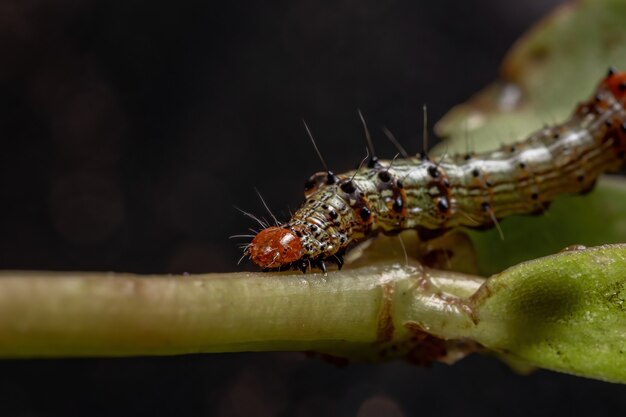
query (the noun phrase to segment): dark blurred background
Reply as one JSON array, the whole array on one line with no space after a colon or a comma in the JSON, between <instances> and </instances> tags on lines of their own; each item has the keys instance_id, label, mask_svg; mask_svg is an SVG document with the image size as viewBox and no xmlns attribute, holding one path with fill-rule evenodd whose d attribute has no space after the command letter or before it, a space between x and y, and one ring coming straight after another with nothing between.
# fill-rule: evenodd
<instances>
[{"instance_id":1,"label":"dark blurred background","mask_svg":"<svg viewBox=\"0 0 626 417\"><path fill-rule=\"evenodd\" d=\"M266 2L195 2L76 0L0 0L0 191L0 269L95 270L147 273L218 272L253 268L235 265L241 253L228 235L245 232L253 224L234 209L233 205L262 215L262 207L252 187L258 187L272 208L282 216L301 202L303 181L320 167L300 121L306 118L329 165L336 171L351 169L363 155L365 146L356 108L361 108L372 129L380 156L392 156L395 152L377 127L387 125L412 153L418 150L422 103L426 103L433 123L449 109L497 77L499 63L508 48L531 24L562 1L544 0L505 2L498 0L433 1L361 0ZM626 411L626 388L542 371L527 377L518 377L494 359L473 356L452 367L438 365L426 370L401 363L375 365L353 364L341 370L299 354L213 354L156 358L0 361L0 416L332 416L491 415L617 414Z\"/></svg>"}]
</instances>

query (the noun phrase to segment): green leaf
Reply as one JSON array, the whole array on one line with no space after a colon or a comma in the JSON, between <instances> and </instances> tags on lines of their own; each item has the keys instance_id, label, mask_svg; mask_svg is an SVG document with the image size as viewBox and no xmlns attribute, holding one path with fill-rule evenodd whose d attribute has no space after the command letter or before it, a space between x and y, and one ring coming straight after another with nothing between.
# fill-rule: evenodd
<instances>
[{"instance_id":1,"label":"green leaf","mask_svg":"<svg viewBox=\"0 0 626 417\"><path fill-rule=\"evenodd\" d=\"M578 251L563 252L552 256L521 264L491 278L470 300L477 325L469 331L468 336L494 350L509 354L542 367L583 376L617 382L626 383L626 245L613 245Z\"/></svg>"}]
</instances>

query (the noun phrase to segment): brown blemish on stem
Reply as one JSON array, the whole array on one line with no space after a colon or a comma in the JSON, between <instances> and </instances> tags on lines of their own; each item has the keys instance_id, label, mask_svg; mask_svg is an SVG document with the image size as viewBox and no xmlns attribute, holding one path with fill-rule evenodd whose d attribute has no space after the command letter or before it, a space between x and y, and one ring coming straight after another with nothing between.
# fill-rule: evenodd
<instances>
[{"instance_id":1,"label":"brown blemish on stem","mask_svg":"<svg viewBox=\"0 0 626 417\"><path fill-rule=\"evenodd\" d=\"M419 366L429 366L435 361L445 363L450 365L472 353L478 352L484 349L481 345L468 339L463 339L445 340L432 335L426 331L419 322L411 321L404 322L404 327L408 330L410 347L408 351L405 355L405 359L409 362Z\"/></svg>"},{"instance_id":2,"label":"brown blemish on stem","mask_svg":"<svg viewBox=\"0 0 626 417\"><path fill-rule=\"evenodd\" d=\"M467 308L466 311L471 319L474 325L479 325L480 320L477 314L477 309L474 307L484 304L485 300L491 297L493 293L493 290L490 283L485 283L467 300L465 304ZM498 278L494 277L490 278L492 281Z\"/></svg>"},{"instance_id":3,"label":"brown blemish on stem","mask_svg":"<svg viewBox=\"0 0 626 417\"><path fill-rule=\"evenodd\" d=\"M435 361L444 358L448 352L445 340L436 337L424 331L422 326L418 322L410 321L406 321L403 326L410 332L410 339L412 346L406 355L407 361L416 365L425 367L430 365Z\"/></svg>"},{"instance_id":4,"label":"brown blemish on stem","mask_svg":"<svg viewBox=\"0 0 626 417\"><path fill-rule=\"evenodd\" d=\"M376 342L381 343L387 342L393 340L394 329L392 309L393 307L394 282L389 281L381 284L382 296L382 303L378 318L378 322Z\"/></svg>"}]
</instances>

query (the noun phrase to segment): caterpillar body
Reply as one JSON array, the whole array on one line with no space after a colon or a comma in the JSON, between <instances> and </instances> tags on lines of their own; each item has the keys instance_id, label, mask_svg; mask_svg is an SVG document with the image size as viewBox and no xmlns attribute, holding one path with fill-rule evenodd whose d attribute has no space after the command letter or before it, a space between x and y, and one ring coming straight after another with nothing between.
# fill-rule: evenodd
<instances>
[{"instance_id":1,"label":"caterpillar body","mask_svg":"<svg viewBox=\"0 0 626 417\"><path fill-rule=\"evenodd\" d=\"M598 176L606 172L616 171L624 166L626 147L626 73L610 69L590 99L578 105L569 119L560 124L543 128L522 141L488 153L445 156L438 160L432 160L425 155L387 161L371 157L366 168L337 175L329 171L316 173L305 184L305 201L288 222L261 230L252 240L245 252L253 262L265 270L308 269L319 268L326 273L326 262L331 261L342 267L344 252L351 246L378 233L394 234L407 229L416 229L424 239L435 236L455 227L486 228L493 226L498 220L511 215L543 212L554 198L562 194L587 192L592 189Z\"/></svg>"}]
</instances>

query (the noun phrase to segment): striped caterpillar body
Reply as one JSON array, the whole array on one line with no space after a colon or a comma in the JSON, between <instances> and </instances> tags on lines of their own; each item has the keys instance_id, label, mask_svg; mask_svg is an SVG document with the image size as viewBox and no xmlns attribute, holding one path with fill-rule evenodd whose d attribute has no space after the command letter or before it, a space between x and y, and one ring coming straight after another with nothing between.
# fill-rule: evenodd
<instances>
[{"instance_id":1,"label":"striped caterpillar body","mask_svg":"<svg viewBox=\"0 0 626 417\"><path fill-rule=\"evenodd\" d=\"M305 185L305 202L286 224L264 228L254 237L245 252L252 261L265 270L300 269L304 272L312 268L326 269L325 262L330 261L341 267L345 250L356 243L380 233L394 234L407 229L417 229L423 239L435 236L455 227L486 228L493 226L497 220L511 215L543 212L554 198L561 194L586 192L592 189L598 176L606 172L616 171L624 166L626 145L626 73L610 69L607 76L601 81L591 99L578 105L570 118L563 123L541 129L524 141L488 153L447 156L435 161L423 155L390 161L381 161L372 156L366 168L337 175L327 171L314 174Z\"/></svg>"}]
</instances>

